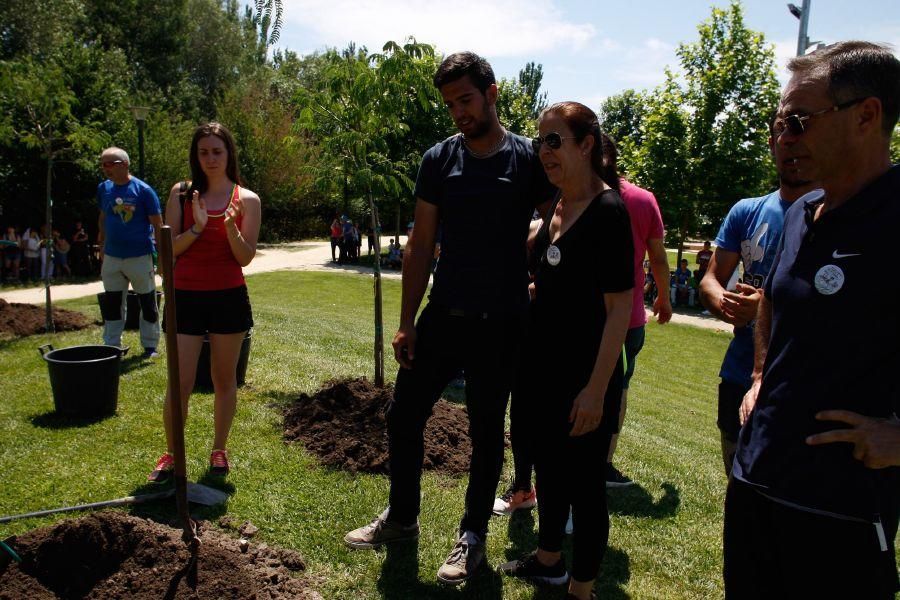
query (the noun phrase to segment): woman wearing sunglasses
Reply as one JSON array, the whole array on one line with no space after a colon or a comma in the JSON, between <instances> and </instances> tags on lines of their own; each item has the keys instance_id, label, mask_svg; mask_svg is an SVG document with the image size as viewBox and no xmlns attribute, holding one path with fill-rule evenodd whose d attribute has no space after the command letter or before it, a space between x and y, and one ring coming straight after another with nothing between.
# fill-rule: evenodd
<instances>
[{"instance_id":1,"label":"woman wearing sunglasses","mask_svg":"<svg viewBox=\"0 0 900 600\"><path fill-rule=\"evenodd\" d=\"M605 493L605 463L611 436L617 425L623 378L622 348L631 315L634 279L632 234L628 214L617 189L619 184L614 155L604 156L597 116L588 108L572 101L552 105L539 116L540 136L532 141L549 179L562 193L536 239L534 251L540 256L535 278L535 297L531 307L528 352L522 373L531 375L519 385L535 461L540 522L538 550L518 560L501 566L502 572L541 583L562 584L569 580L561 554L565 526L571 505L574 519L573 564L568 599L588 600L608 542L609 524Z\"/></svg>"},{"instance_id":2,"label":"woman wearing sunglasses","mask_svg":"<svg viewBox=\"0 0 900 600\"><path fill-rule=\"evenodd\" d=\"M189 156L193 182L181 182L172 188L166 208L166 222L171 226L174 238L173 252L177 259L174 273L181 394L185 419L188 411L188 400L194 386L198 360L206 335L210 345L210 373L214 389L214 442L210 459L209 474L223 476L230 472L226 444L236 408L237 395L236 368L245 334L253 325L251 308L242 270L255 256L261 216L259 196L241 185L235 142L230 132L221 124L213 122L195 129ZM167 399L164 408L164 420L168 449L159 459L148 480L159 482L167 480L173 473L170 405Z\"/></svg>"}]
</instances>

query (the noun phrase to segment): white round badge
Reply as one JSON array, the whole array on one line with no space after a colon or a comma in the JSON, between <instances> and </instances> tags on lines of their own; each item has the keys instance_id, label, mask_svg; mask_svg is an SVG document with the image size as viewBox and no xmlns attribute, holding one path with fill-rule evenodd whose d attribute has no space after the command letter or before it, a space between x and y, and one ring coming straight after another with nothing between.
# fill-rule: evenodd
<instances>
[{"instance_id":1,"label":"white round badge","mask_svg":"<svg viewBox=\"0 0 900 600\"><path fill-rule=\"evenodd\" d=\"M123 200L121 197L117 197L114 202L118 205L122 205L123 204Z\"/></svg>"},{"instance_id":2,"label":"white round badge","mask_svg":"<svg viewBox=\"0 0 900 600\"><path fill-rule=\"evenodd\" d=\"M845 279L844 273L838 266L829 264L824 266L816 273L814 281L815 286L818 292L824 295L832 295L838 292L843 286Z\"/></svg>"},{"instance_id":3,"label":"white round badge","mask_svg":"<svg viewBox=\"0 0 900 600\"><path fill-rule=\"evenodd\" d=\"M556 266L560 263L561 259L561 253L558 247L554 245L550 245L547 249L546 253L546 257L548 262L551 266Z\"/></svg>"}]
</instances>

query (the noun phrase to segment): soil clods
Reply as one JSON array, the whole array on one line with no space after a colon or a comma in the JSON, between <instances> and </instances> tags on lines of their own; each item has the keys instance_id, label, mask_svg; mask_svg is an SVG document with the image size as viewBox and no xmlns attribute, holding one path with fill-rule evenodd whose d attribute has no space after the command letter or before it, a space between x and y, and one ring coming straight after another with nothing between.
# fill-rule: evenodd
<instances>
[{"instance_id":1,"label":"soil clods","mask_svg":"<svg viewBox=\"0 0 900 600\"><path fill-rule=\"evenodd\" d=\"M115 511L106 511L28 532L14 540L15 549L23 561L0 566L0 599L54 599L159 598L284 600L291 599L321 599L318 594L306 588L306 582L296 574L306 569L304 561L297 552L253 544L242 554L238 540L201 524L200 535L201 543L195 569L191 569L190 552L181 539L181 530Z\"/></svg>"},{"instance_id":2,"label":"soil clods","mask_svg":"<svg viewBox=\"0 0 900 600\"><path fill-rule=\"evenodd\" d=\"M303 394L286 409L284 421L285 437L288 441L299 441L326 465L355 472L388 473L388 447L385 416L385 408L393 396L393 386L387 385L381 390L364 378L359 379L329 381L312 396ZM471 441L468 434L468 417L465 408L442 399L435 405L425 431L425 448L424 469L452 475L459 475L468 471L471 448Z\"/></svg>"},{"instance_id":3,"label":"soil clods","mask_svg":"<svg viewBox=\"0 0 900 600\"><path fill-rule=\"evenodd\" d=\"M8 339L33 335L44 332L46 323L45 308L37 305L16 303L8 303L0 298L0 339ZM94 321L89 317L79 312L64 309L54 308L52 312L55 331L70 331L83 329L92 325Z\"/></svg>"}]
</instances>

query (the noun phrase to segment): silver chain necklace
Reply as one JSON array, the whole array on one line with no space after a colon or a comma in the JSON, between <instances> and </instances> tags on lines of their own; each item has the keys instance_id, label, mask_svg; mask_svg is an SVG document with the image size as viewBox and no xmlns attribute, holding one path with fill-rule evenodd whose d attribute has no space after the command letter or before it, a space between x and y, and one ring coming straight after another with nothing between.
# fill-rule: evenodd
<instances>
[{"instance_id":1,"label":"silver chain necklace","mask_svg":"<svg viewBox=\"0 0 900 600\"><path fill-rule=\"evenodd\" d=\"M477 152L470 146L464 134L462 136L463 143L469 152L474 157L480 159L490 158L499 152L505 144L507 137L507 131L501 127L502 134L495 145L486 152Z\"/></svg>"}]
</instances>

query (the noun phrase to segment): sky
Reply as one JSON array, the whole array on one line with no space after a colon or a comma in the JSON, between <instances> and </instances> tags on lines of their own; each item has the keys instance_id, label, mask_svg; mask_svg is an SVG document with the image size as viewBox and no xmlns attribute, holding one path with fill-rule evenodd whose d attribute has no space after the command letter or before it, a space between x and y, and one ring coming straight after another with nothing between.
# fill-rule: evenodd
<instances>
[{"instance_id":1,"label":"sky","mask_svg":"<svg viewBox=\"0 0 900 600\"><path fill-rule=\"evenodd\" d=\"M433 45L443 54L469 49L489 59L497 77L514 78L528 61L543 64L543 87L550 101L575 100L597 108L605 97L630 89L648 90L663 82L665 66L677 69L677 45L697 41L697 25L710 16L712 6L727 7L727 0L540 0L455 0L447 3L395 0L284 0L284 23L278 47L305 54L331 47L342 48L352 42L378 52L387 40L402 41L410 36ZM900 53L900 3L896 0L811 0L808 35L811 41L833 42L850 38L889 43ZM786 81L785 61L796 53L799 20L790 14L786 2L777 0L746 0L743 4L747 28L762 32L775 49L780 81Z\"/></svg>"}]
</instances>

